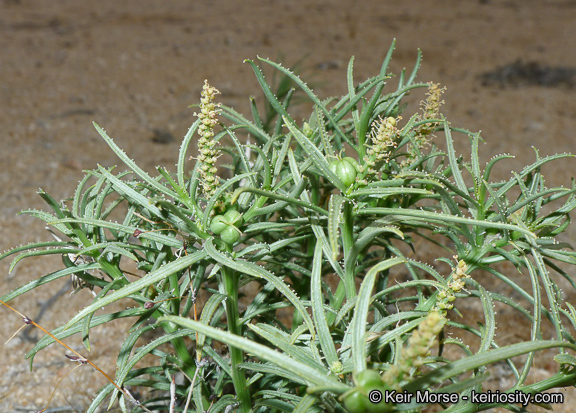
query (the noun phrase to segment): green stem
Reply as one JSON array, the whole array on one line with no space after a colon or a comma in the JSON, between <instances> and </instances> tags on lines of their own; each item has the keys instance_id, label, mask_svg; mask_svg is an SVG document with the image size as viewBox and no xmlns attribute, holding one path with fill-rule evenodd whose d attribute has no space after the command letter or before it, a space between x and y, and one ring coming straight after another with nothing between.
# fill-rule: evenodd
<instances>
[{"instance_id":1,"label":"green stem","mask_svg":"<svg viewBox=\"0 0 576 413\"><path fill-rule=\"evenodd\" d=\"M182 337L178 337L171 341L178 358L182 361L182 368L184 372L189 377L194 377L196 369L196 365L193 357L191 357L185 342ZM167 334L172 333L178 329L178 326L173 323L163 323L163 329Z\"/></svg>"},{"instance_id":2,"label":"green stem","mask_svg":"<svg viewBox=\"0 0 576 413\"><path fill-rule=\"evenodd\" d=\"M344 256L344 262L346 262L354 247L354 235L353 231L354 223L354 216L352 212L353 207L351 201L343 203L343 221L341 227ZM346 299L350 299L356 295L355 280L354 268L351 268L350 271L346 271L345 275L346 289L345 289L349 296Z\"/></svg>"},{"instance_id":3,"label":"green stem","mask_svg":"<svg viewBox=\"0 0 576 413\"><path fill-rule=\"evenodd\" d=\"M196 370L196 364L194 358L191 356L187 346L183 338L181 337L172 340L172 344L178 357L183 363L183 369L188 376L189 377L193 377ZM170 275L168 278L170 289L175 297L181 297L178 281L178 272L177 272ZM171 312L175 315L179 315L180 299L175 300L171 300ZM174 324L170 323L169 327L164 327L164 330L168 333L176 331ZM170 256L171 261L176 257Z\"/></svg>"},{"instance_id":4,"label":"green stem","mask_svg":"<svg viewBox=\"0 0 576 413\"><path fill-rule=\"evenodd\" d=\"M225 289L227 295L226 304L226 309L228 328L229 332L242 337L242 327L239 323L238 302L238 276L235 271L224 266L221 270ZM247 413L251 411L250 393L247 387L246 380L243 370L238 367L244 360L244 355L242 350L232 346L228 349L230 350L232 378L237 397L240 403L240 411Z\"/></svg>"}]
</instances>

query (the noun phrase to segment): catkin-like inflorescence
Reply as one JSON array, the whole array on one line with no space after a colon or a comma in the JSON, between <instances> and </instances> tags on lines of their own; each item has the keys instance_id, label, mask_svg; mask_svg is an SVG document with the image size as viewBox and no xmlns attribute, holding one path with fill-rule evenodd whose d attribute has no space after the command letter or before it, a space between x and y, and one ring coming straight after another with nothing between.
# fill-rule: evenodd
<instances>
[{"instance_id":1,"label":"catkin-like inflorescence","mask_svg":"<svg viewBox=\"0 0 576 413\"><path fill-rule=\"evenodd\" d=\"M421 149L427 146L434 137L432 133L439 123L435 120L440 118L440 107L445 101L441 100L441 95L445 92L446 88L440 88L439 85L429 81L428 86L427 98L421 102L421 109L423 113L416 118L418 122L426 122L414 129L414 134L411 139L411 143L407 147L406 159L399 163L402 168L410 166L413 162L419 158Z\"/></svg>"},{"instance_id":2,"label":"catkin-like inflorescence","mask_svg":"<svg viewBox=\"0 0 576 413\"><path fill-rule=\"evenodd\" d=\"M451 277L452 281L448 284L448 288L439 292L437 296L437 301L433 311L438 311L444 315L445 315L447 311L453 308L452 301L456 300L455 293L459 293L464 288L465 284L464 279L471 277L466 272L468 271L468 267L464 260L460 260L455 268L452 269Z\"/></svg>"},{"instance_id":3,"label":"catkin-like inflorescence","mask_svg":"<svg viewBox=\"0 0 576 413\"><path fill-rule=\"evenodd\" d=\"M364 158L364 170L363 178L360 178L360 182L365 185L368 183L368 178L372 178L377 175L379 167L384 163L388 163L390 159L391 151L397 147L397 141L400 131L396 126L401 117L396 118L390 117L385 118L380 118L378 121L374 122L370 136L371 142Z\"/></svg>"},{"instance_id":4,"label":"catkin-like inflorescence","mask_svg":"<svg viewBox=\"0 0 576 413\"><path fill-rule=\"evenodd\" d=\"M209 85L206 79L201 94L200 113L193 114L201 120L198 130L200 137L198 144L198 160L201 164L200 169L200 184L202 188L204 196L208 199L214 194L218 186L219 182L217 174L216 160L220 155L220 151L215 148L216 142L214 139L215 134L214 129L218 122L219 109L220 104L215 104L215 95L220 93L217 89Z\"/></svg>"},{"instance_id":5,"label":"catkin-like inflorescence","mask_svg":"<svg viewBox=\"0 0 576 413\"><path fill-rule=\"evenodd\" d=\"M395 390L400 390L400 383L409 379L424 363L424 358L428 356L431 349L435 342L436 338L443 328L447 320L438 311L431 311L425 320L419 324L418 329L414 331L408 341L408 346L402 350L398 363L392 366L383 376L383 381Z\"/></svg>"},{"instance_id":6,"label":"catkin-like inflorescence","mask_svg":"<svg viewBox=\"0 0 576 413\"><path fill-rule=\"evenodd\" d=\"M424 121L428 120L439 119L440 115L440 106L445 102L440 98L447 88L442 88L438 87L441 85L430 82L428 84L428 91L426 95L427 96L425 100L421 102L421 108L423 113L420 118L420 120ZM439 122L430 122L420 126L417 132L416 141L420 148L427 144L431 136L432 132L437 126Z\"/></svg>"}]
</instances>

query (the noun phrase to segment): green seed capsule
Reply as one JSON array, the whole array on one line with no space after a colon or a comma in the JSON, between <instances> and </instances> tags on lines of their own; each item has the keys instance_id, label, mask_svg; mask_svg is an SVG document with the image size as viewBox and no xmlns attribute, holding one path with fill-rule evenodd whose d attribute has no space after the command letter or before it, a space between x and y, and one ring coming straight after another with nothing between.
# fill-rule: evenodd
<instances>
[{"instance_id":1,"label":"green seed capsule","mask_svg":"<svg viewBox=\"0 0 576 413\"><path fill-rule=\"evenodd\" d=\"M232 209L227 211L224 215L225 218L228 223L237 227L241 226L243 222L242 214L236 210Z\"/></svg>"},{"instance_id":2,"label":"green seed capsule","mask_svg":"<svg viewBox=\"0 0 576 413\"><path fill-rule=\"evenodd\" d=\"M391 390L387 387L384 386L376 388L370 390L378 393L378 397L381 393L382 399L378 403L374 403L370 401L370 396L368 396L368 403L366 406L368 413L386 413L390 412L394 410L394 404L385 401L386 399L386 392ZM376 401L374 398L374 393L372 396L372 400Z\"/></svg>"},{"instance_id":3,"label":"green seed capsule","mask_svg":"<svg viewBox=\"0 0 576 413\"><path fill-rule=\"evenodd\" d=\"M358 386L364 390L370 390L374 388L379 387L383 385L382 379L380 375L377 371L367 369L362 371L356 375L355 380Z\"/></svg>"},{"instance_id":4,"label":"green seed capsule","mask_svg":"<svg viewBox=\"0 0 576 413\"><path fill-rule=\"evenodd\" d=\"M348 412L353 413L367 413L367 405L370 403L367 397L361 393L356 391L347 396L344 400L344 406Z\"/></svg>"},{"instance_id":5,"label":"green seed capsule","mask_svg":"<svg viewBox=\"0 0 576 413\"><path fill-rule=\"evenodd\" d=\"M220 235L220 237L225 243L229 245L233 245L235 243L239 240L240 236L239 230L236 227L232 226L228 226Z\"/></svg>"},{"instance_id":6,"label":"green seed capsule","mask_svg":"<svg viewBox=\"0 0 576 413\"><path fill-rule=\"evenodd\" d=\"M360 172L360 166L358 162L355 158L350 157L346 157L342 159L352 164L357 172Z\"/></svg>"},{"instance_id":7,"label":"green seed capsule","mask_svg":"<svg viewBox=\"0 0 576 413\"><path fill-rule=\"evenodd\" d=\"M392 411L393 407L393 404L385 402L386 392L390 391L390 387L382 381L382 377L377 371L371 370L363 370L355 376L354 380L356 384L356 393L361 394L363 398L356 396L352 402L357 403L365 409L357 411L364 411L368 413L379 412L383 413Z\"/></svg>"},{"instance_id":8,"label":"green seed capsule","mask_svg":"<svg viewBox=\"0 0 576 413\"><path fill-rule=\"evenodd\" d=\"M225 229L229 227L224 216L222 215L217 215L212 218L212 220L210 224L210 230L215 234L221 234Z\"/></svg>"},{"instance_id":9,"label":"green seed capsule","mask_svg":"<svg viewBox=\"0 0 576 413\"><path fill-rule=\"evenodd\" d=\"M347 187L351 186L355 182L357 174L357 169L359 167L356 161L353 162L346 158L344 159L335 161L330 164L330 169L340 180Z\"/></svg>"}]
</instances>

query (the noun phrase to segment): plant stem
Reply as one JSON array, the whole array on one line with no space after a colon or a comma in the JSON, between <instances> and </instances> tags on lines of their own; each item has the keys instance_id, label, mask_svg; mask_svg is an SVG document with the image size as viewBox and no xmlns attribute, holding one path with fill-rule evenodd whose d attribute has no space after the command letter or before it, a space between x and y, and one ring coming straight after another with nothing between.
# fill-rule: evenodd
<instances>
[{"instance_id":1,"label":"plant stem","mask_svg":"<svg viewBox=\"0 0 576 413\"><path fill-rule=\"evenodd\" d=\"M348 257L352 252L354 244L354 216L352 212L353 207L351 201L343 203L343 219L341 227L344 257L344 261L346 261ZM354 270L352 267L350 273L346 272L345 275L345 282L347 283L346 290L349 296L346 299L350 299L356 295L355 284L355 277Z\"/></svg>"},{"instance_id":2,"label":"plant stem","mask_svg":"<svg viewBox=\"0 0 576 413\"><path fill-rule=\"evenodd\" d=\"M228 328L229 332L242 337L242 327L239 323L238 304L238 276L235 271L226 267L222 267L221 272L227 297L225 305L226 309ZM251 411L250 393L247 387L246 380L243 370L237 366L244 361L244 356L243 351L235 347L231 346L229 347L231 362L232 378L237 397L240 403L240 411L247 413Z\"/></svg>"}]
</instances>

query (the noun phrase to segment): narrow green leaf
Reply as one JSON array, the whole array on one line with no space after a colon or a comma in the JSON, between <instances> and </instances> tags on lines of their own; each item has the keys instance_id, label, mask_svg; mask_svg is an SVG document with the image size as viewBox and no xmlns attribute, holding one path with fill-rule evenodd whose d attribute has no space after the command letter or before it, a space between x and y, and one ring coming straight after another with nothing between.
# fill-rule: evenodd
<instances>
[{"instance_id":1,"label":"narrow green leaf","mask_svg":"<svg viewBox=\"0 0 576 413\"><path fill-rule=\"evenodd\" d=\"M464 181L460 169L455 152L454 146L454 142L452 138L449 122L444 118L444 122L443 126L446 138L447 146L447 152L451 169L452 174L459 189L464 193L468 194L468 190L467 186Z\"/></svg>"},{"instance_id":2,"label":"narrow green leaf","mask_svg":"<svg viewBox=\"0 0 576 413\"><path fill-rule=\"evenodd\" d=\"M82 218L75 219L71 218L68 218L60 220L49 223L56 225L70 221L86 224L88 224L121 232L132 235L134 231L139 230L139 228L102 220ZM173 237L167 236L157 232L144 232L137 236L140 239L146 239L152 241L161 243L161 244L179 249L183 247L182 241Z\"/></svg>"},{"instance_id":3,"label":"narrow green leaf","mask_svg":"<svg viewBox=\"0 0 576 413\"><path fill-rule=\"evenodd\" d=\"M566 314L569 318L570 321L575 329L576 329L576 308L574 308L574 306L567 301L565 303L569 310L569 312L566 312Z\"/></svg>"},{"instance_id":4,"label":"narrow green leaf","mask_svg":"<svg viewBox=\"0 0 576 413\"><path fill-rule=\"evenodd\" d=\"M344 202L347 202L347 198L340 195L332 195L329 200L328 217L328 236L332 252L332 258L335 262L338 258L339 252L339 244L338 239L340 224L343 218L342 206Z\"/></svg>"},{"instance_id":5,"label":"narrow green leaf","mask_svg":"<svg viewBox=\"0 0 576 413\"><path fill-rule=\"evenodd\" d=\"M79 216L83 215L84 209L81 205L82 196L83 192L82 191L87 182L93 177L89 174L86 174L83 178L79 183L75 192L73 200L72 208L72 212L75 216ZM99 187L105 181L101 177L95 186L95 187Z\"/></svg>"},{"instance_id":6,"label":"narrow green leaf","mask_svg":"<svg viewBox=\"0 0 576 413\"><path fill-rule=\"evenodd\" d=\"M305 394L301 399L294 409L293 409L292 413L306 413L310 412L315 403L316 403L318 399L315 395L309 394Z\"/></svg>"},{"instance_id":7,"label":"narrow green leaf","mask_svg":"<svg viewBox=\"0 0 576 413\"><path fill-rule=\"evenodd\" d=\"M126 378L137 362L147 355L151 353L153 350L161 345L182 337L190 337L194 335L194 330L183 328L170 333L167 333L156 339L137 349L133 356L116 372L116 383L121 387L124 383ZM169 316L165 316L160 318L171 317Z\"/></svg>"},{"instance_id":8,"label":"narrow green leaf","mask_svg":"<svg viewBox=\"0 0 576 413\"><path fill-rule=\"evenodd\" d=\"M94 127L105 141L121 160L138 176L158 191L172 198L177 198L177 194L158 182L158 181L154 179L138 166L133 160L129 158L123 150L118 147L115 143L97 123L93 122ZM101 167L101 170L105 169Z\"/></svg>"},{"instance_id":9,"label":"narrow green leaf","mask_svg":"<svg viewBox=\"0 0 576 413\"><path fill-rule=\"evenodd\" d=\"M421 50L419 49L418 48L417 58L412 72L409 78L406 83L406 85L411 85L414 81L421 64L422 54Z\"/></svg>"},{"instance_id":10,"label":"narrow green leaf","mask_svg":"<svg viewBox=\"0 0 576 413\"><path fill-rule=\"evenodd\" d=\"M82 245L82 243L78 237L76 237L74 233L66 223L53 223L59 220L58 216L39 210L23 210L18 214L28 214L43 221L52 226L63 234L73 239L77 245Z\"/></svg>"},{"instance_id":11,"label":"narrow green leaf","mask_svg":"<svg viewBox=\"0 0 576 413\"><path fill-rule=\"evenodd\" d=\"M396 265L406 261L404 258L398 257L396 258L391 258L381 262L370 269L366 275L360 287L354 313L354 317L350 326L352 333L352 354L354 366L354 371L359 372L366 369L366 328L369 309L377 274L382 271L386 270Z\"/></svg>"},{"instance_id":12,"label":"narrow green leaf","mask_svg":"<svg viewBox=\"0 0 576 413\"><path fill-rule=\"evenodd\" d=\"M93 317L90 323L90 328L105 324L111 321L119 319L136 317L140 316L147 311L141 307L138 307L109 314L105 314ZM33 358L38 352L55 342L53 338L45 334L25 356L26 359L30 359L30 363L32 364ZM54 336L61 340L81 332L83 327L82 325L78 324L65 330L63 325L51 331Z\"/></svg>"},{"instance_id":13,"label":"narrow green leaf","mask_svg":"<svg viewBox=\"0 0 576 413\"><path fill-rule=\"evenodd\" d=\"M486 352L476 354L472 356L455 360L444 366L427 373L404 386L403 390L410 392L415 392L416 390L430 388L451 378L473 370L502 360L506 360L526 353L544 350L550 348L568 348L576 352L576 345L564 341L546 340L534 341L516 343L508 346L490 350Z\"/></svg>"},{"instance_id":14,"label":"narrow green leaf","mask_svg":"<svg viewBox=\"0 0 576 413\"><path fill-rule=\"evenodd\" d=\"M344 134L330 112L320 100L314 93L298 76L288 69L278 64L267 59L261 58L259 56L259 60L260 60L274 67L285 74L293 80L306 94L323 112L327 119L329 120L330 124L336 133L342 140L347 141L348 139ZM287 123L286 118L283 122ZM284 115L282 116L288 118L288 117Z\"/></svg>"},{"instance_id":15,"label":"narrow green leaf","mask_svg":"<svg viewBox=\"0 0 576 413\"><path fill-rule=\"evenodd\" d=\"M14 259L11 263L7 272L11 273L14 269L17 264L23 259L36 256L54 255L54 254L58 255L67 254L78 254L78 250L69 246L64 248L51 248L39 250L33 250L25 252L20 254L16 257Z\"/></svg>"},{"instance_id":16,"label":"narrow green leaf","mask_svg":"<svg viewBox=\"0 0 576 413\"><path fill-rule=\"evenodd\" d=\"M263 338L271 343L273 347L278 349L288 356L299 361L326 373L328 372L323 365L317 362L309 350L304 347L298 346L291 342L289 335L281 331L275 327L264 323L260 323L258 324L246 324L250 329Z\"/></svg>"},{"instance_id":17,"label":"narrow green leaf","mask_svg":"<svg viewBox=\"0 0 576 413\"><path fill-rule=\"evenodd\" d=\"M32 251L39 248L46 248L47 252L50 248L59 247L63 249L69 248L71 246L69 242L62 241L58 241L54 240L54 241L39 242L31 243L19 246L6 251L0 255L0 260L12 255L16 254L22 251Z\"/></svg>"},{"instance_id":18,"label":"narrow green leaf","mask_svg":"<svg viewBox=\"0 0 576 413\"><path fill-rule=\"evenodd\" d=\"M434 193L425 189L404 187L396 188L376 188L373 187L369 188L364 188L358 189L352 192L349 196L349 198L354 198L359 197L364 195L373 198L385 198L391 196L408 194L421 195L433 195Z\"/></svg>"},{"instance_id":19,"label":"narrow green leaf","mask_svg":"<svg viewBox=\"0 0 576 413\"><path fill-rule=\"evenodd\" d=\"M89 255L93 251L99 251L99 256L103 256L108 253L116 254L125 256L129 258L134 261L138 261L137 257L133 254L130 250L139 248L138 247L127 243L106 241L92 245L75 253L78 255ZM100 253L99 249L103 249L104 250Z\"/></svg>"},{"instance_id":20,"label":"narrow green leaf","mask_svg":"<svg viewBox=\"0 0 576 413\"><path fill-rule=\"evenodd\" d=\"M298 383L302 385L306 385L308 383L304 379L288 371L281 367L276 366L275 364L271 363L244 362L238 365L238 367L255 372L259 373L263 373L269 375L273 375L285 378L295 383Z\"/></svg>"},{"instance_id":21,"label":"narrow green leaf","mask_svg":"<svg viewBox=\"0 0 576 413\"><path fill-rule=\"evenodd\" d=\"M140 279L127 285L83 309L66 324L66 328L71 327L86 316L93 313L99 309L119 300L131 294L141 290L166 278L170 275L183 270L188 267L205 258L207 254L203 251L199 251L192 254L187 255L169 263L152 272Z\"/></svg>"},{"instance_id":22,"label":"narrow green leaf","mask_svg":"<svg viewBox=\"0 0 576 413\"><path fill-rule=\"evenodd\" d=\"M81 325L82 331L81 330L83 344L87 351L91 351L90 343L89 338L89 332L91 323L94 313L92 313L85 317ZM92 302L94 302L98 300L102 297L106 295L114 285L116 281L108 283L101 291L100 290Z\"/></svg>"},{"instance_id":23,"label":"narrow green leaf","mask_svg":"<svg viewBox=\"0 0 576 413\"><path fill-rule=\"evenodd\" d=\"M250 121L241 114L232 108L222 104L220 107L222 110L222 114L236 124L236 128L244 128L261 143L266 143L272 140L272 137L263 129L257 125ZM254 72L258 71L257 66Z\"/></svg>"},{"instance_id":24,"label":"narrow green leaf","mask_svg":"<svg viewBox=\"0 0 576 413\"><path fill-rule=\"evenodd\" d=\"M307 136L303 134L293 122L286 117L284 117L284 122L292 134L299 144L312 159L315 165L321 172L325 176L342 192L346 192L347 188L340 180L330 169L329 164L324 156L314 144L309 140Z\"/></svg>"},{"instance_id":25,"label":"narrow green leaf","mask_svg":"<svg viewBox=\"0 0 576 413\"><path fill-rule=\"evenodd\" d=\"M392 217L396 215L401 216L406 216L420 219L426 222L437 224L457 223L486 228L494 228L521 232L529 239L535 239L536 235L530 231L522 228L516 225L507 224L496 222L487 221L455 216L443 213L437 213L428 211L399 208L365 208L357 212L357 214L366 215L374 214L383 215L387 217Z\"/></svg>"},{"instance_id":26,"label":"narrow green leaf","mask_svg":"<svg viewBox=\"0 0 576 413\"><path fill-rule=\"evenodd\" d=\"M40 286L46 284L59 278L80 272L93 270L102 268L99 263L91 263L87 264L81 264L76 266L63 269L48 274L30 282L20 287L15 290L0 297L0 300L7 302Z\"/></svg>"},{"instance_id":27,"label":"narrow green leaf","mask_svg":"<svg viewBox=\"0 0 576 413\"><path fill-rule=\"evenodd\" d=\"M268 101L276 113L283 116L290 116L286 110L275 95L266 81L261 69L250 59L247 59L243 61L249 63L253 70L265 96Z\"/></svg>"},{"instance_id":28,"label":"narrow green leaf","mask_svg":"<svg viewBox=\"0 0 576 413\"><path fill-rule=\"evenodd\" d=\"M489 293L479 284L477 284L476 287L478 289L482 303L482 307L484 311L485 323L484 333L481 339L481 343L478 352L479 353L489 350L493 343L496 327L494 305Z\"/></svg>"},{"instance_id":29,"label":"narrow green leaf","mask_svg":"<svg viewBox=\"0 0 576 413\"><path fill-rule=\"evenodd\" d=\"M177 167L177 177L178 185L183 188L186 186L184 175L185 166L188 148L191 141L200 123L200 119L197 119L190 127L187 132L180 146L179 151Z\"/></svg>"},{"instance_id":30,"label":"narrow green leaf","mask_svg":"<svg viewBox=\"0 0 576 413\"><path fill-rule=\"evenodd\" d=\"M545 164L551 162L555 160L576 156L571 154L557 154L541 158L534 163L528 166L524 167L522 171L518 174L519 178L523 179L530 174ZM517 184L517 178L512 178L505 184L500 187L498 191L498 195L499 197L503 196L513 187Z\"/></svg>"},{"instance_id":31,"label":"narrow green leaf","mask_svg":"<svg viewBox=\"0 0 576 413\"><path fill-rule=\"evenodd\" d=\"M285 202L308 209L312 210L326 216L328 215L328 212L322 208L316 205L306 202L287 196L281 195L276 193L255 188L247 187L241 187L236 190L233 195L232 200L233 204L237 200L240 195L245 192L250 192L270 198ZM256 215L254 212L250 216L247 212L246 216L246 220Z\"/></svg>"},{"instance_id":32,"label":"narrow green leaf","mask_svg":"<svg viewBox=\"0 0 576 413\"><path fill-rule=\"evenodd\" d=\"M321 243L317 242L315 246L312 268L312 275L310 283L310 294L313 316L315 323L321 348L329 366L338 361L336 350L330 331L327 320L325 311L323 307L324 299L322 292L322 260L323 252Z\"/></svg>"},{"instance_id":33,"label":"narrow green leaf","mask_svg":"<svg viewBox=\"0 0 576 413\"><path fill-rule=\"evenodd\" d=\"M194 321L190 319L176 316L163 316L158 319L158 323L167 322L171 322L204 334L214 339L238 348L247 353L274 364L283 369L303 379L306 383L317 386L322 385L332 389L335 393L340 394L350 390L350 387L338 381L324 372L309 366L273 349L267 347L247 339Z\"/></svg>"},{"instance_id":34,"label":"narrow green leaf","mask_svg":"<svg viewBox=\"0 0 576 413\"><path fill-rule=\"evenodd\" d=\"M173 188L177 195L177 199L184 204L189 208L193 208L192 203L188 194L185 186L181 186L175 181L167 170L161 166L157 166L157 170L168 183Z\"/></svg>"},{"instance_id":35,"label":"narrow green leaf","mask_svg":"<svg viewBox=\"0 0 576 413\"><path fill-rule=\"evenodd\" d=\"M318 243L322 244L324 255L328 261L331 265L337 275L343 280L345 277L342 267L339 265L338 261L333 259L329 241L326 236L321 225L316 224L312 224L311 226ZM349 297L348 293L355 295L353 291L346 291L347 296Z\"/></svg>"},{"instance_id":36,"label":"narrow green leaf","mask_svg":"<svg viewBox=\"0 0 576 413\"><path fill-rule=\"evenodd\" d=\"M204 305L200 318L200 322L207 325L210 325L213 316L216 311L221 304L226 298L226 295L216 293L210 296L210 297ZM199 333L196 346L199 351L202 351L205 342L206 336Z\"/></svg>"},{"instance_id":37,"label":"narrow green leaf","mask_svg":"<svg viewBox=\"0 0 576 413\"><path fill-rule=\"evenodd\" d=\"M289 150L291 150L290 146L291 142L291 137L287 136L284 140L283 144L278 153L274 167L273 178L273 183L275 183L282 178L281 173L283 169L285 160L288 154Z\"/></svg>"},{"instance_id":38,"label":"narrow green leaf","mask_svg":"<svg viewBox=\"0 0 576 413\"><path fill-rule=\"evenodd\" d=\"M320 112L319 106L315 106L315 114L318 120L318 127L322 144L324 151L328 157L335 155L335 151L332 145L331 140L328 134L323 116Z\"/></svg>"},{"instance_id":39,"label":"narrow green leaf","mask_svg":"<svg viewBox=\"0 0 576 413\"><path fill-rule=\"evenodd\" d=\"M246 173L252 172L252 169L250 165L250 160L246 155L245 149L237 137L232 129L225 127L226 131L236 147L235 157L238 157L241 164L243 168ZM257 185L255 180L253 174L249 174L247 179L251 182L251 186L256 187Z\"/></svg>"},{"instance_id":40,"label":"narrow green leaf","mask_svg":"<svg viewBox=\"0 0 576 413\"><path fill-rule=\"evenodd\" d=\"M554 357L554 359L558 364L563 365L568 365L572 367L576 367L576 358L572 355L565 353L561 354L559 354Z\"/></svg>"},{"instance_id":41,"label":"narrow green leaf","mask_svg":"<svg viewBox=\"0 0 576 413\"><path fill-rule=\"evenodd\" d=\"M123 181L119 179L115 176L110 173L103 167L99 165L99 171L112 183L114 188L118 193L139 204L142 209L148 211L155 216L159 217L163 216L161 212L155 205L151 204L149 198L143 195L132 188ZM174 193L174 197L178 196ZM158 184L155 180L156 184Z\"/></svg>"}]
</instances>

